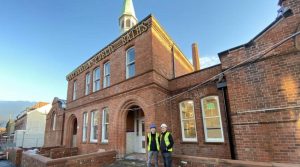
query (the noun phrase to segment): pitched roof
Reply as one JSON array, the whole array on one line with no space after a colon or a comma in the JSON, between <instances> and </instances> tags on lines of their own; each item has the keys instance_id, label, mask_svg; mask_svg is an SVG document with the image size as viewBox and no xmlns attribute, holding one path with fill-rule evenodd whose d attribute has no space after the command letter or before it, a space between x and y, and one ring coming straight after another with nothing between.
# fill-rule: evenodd
<instances>
[{"instance_id":1,"label":"pitched roof","mask_svg":"<svg viewBox=\"0 0 300 167\"><path fill-rule=\"evenodd\" d=\"M40 108L50 103L44 102L39 102L37 103L33 106L32 105L31 109L35 109Z\"/></svg>"},{"instance_id":2,"label":"pitched roof","mask_svg":"<svg viewBox=\"0 0 300 167\"><path fill-rule=\"evenodd\" d=\"M282 11L284 12L280 15L268 26L257 35L248 42L246 43L235 47L221 52L217 54L220 56L218 57L220 57L232 51L240 48L245 47L251 46L254 42L254 41L260 37L264 34L280 21L284 18L291 15L292 13L293 12L289 9L284 11ZM280 2L284 1L285 0L281 0Z\"/></svg>"}]
</instances>

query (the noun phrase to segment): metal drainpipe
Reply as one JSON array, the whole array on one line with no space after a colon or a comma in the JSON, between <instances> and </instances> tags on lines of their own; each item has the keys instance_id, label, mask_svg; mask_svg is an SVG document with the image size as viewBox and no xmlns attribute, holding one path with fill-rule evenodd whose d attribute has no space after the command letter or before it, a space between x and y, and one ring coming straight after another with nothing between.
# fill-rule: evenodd
<instances>
[{"instance_id":1,"label":"metal drainpipe","mask_svg":"<svg viewBox=\"0 0 300 167\"><path fill-rule=\"evenodd\" d=\"M222 90L224 101L224 109L227 119L228 136L229 140L230 147L231 159L235 160L236 158L235 152L235 148L233 138L232 129L233 131L232 124L230 113L229 106L227 102L227 87L223 87Z\"/></svg>"},{"instance_id":2,"label":"metal drainpipe","mask_svg":"<svg viewBox=\"0 0 300 167\"><path fill-rule=\"evenodd\" d=\"M222 90L222 94L223 98L224 108L225 114L227 119L226 120L228 132L228 136L230 148L231 159L235 160L236 158L235 152L235 148L233 138L233 131L231 118L230 113L230 107L227 101L227 83L226 81L222 81L222 82L217 83L217 88Z\"/></svg>"},{"instance_id":3,"label":"metal drainpipe","mask_svg":"<svg viewBox=\"0 0 300 167\"><path fill-rule=\"evenodd\" d=\"M172 44L171 53L172 51L172 69L173 73L172 76L173 74L172 78L174 79L176 77L175 70L175 61L174 48L174 44Z\"/></svg>"}]
</instances>

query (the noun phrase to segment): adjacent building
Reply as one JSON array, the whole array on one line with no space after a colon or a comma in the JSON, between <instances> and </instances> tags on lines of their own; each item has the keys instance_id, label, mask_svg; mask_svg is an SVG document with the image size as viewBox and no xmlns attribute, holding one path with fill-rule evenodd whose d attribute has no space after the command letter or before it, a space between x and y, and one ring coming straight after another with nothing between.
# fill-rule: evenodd
<instances>
[{"instance_id":1,"label":"adjacent building","mask_svg":"<svg viewBox=\"0 0 300 167\"><path fill-rule=\"evenodd\" d=\"M17 147L30 148L36 147L40 147L44 145L45 128L46 122L46 117L50 110L52 106L53 105L44 102L40 102L25 110L17 116L17 120L15 122L15 128L14 143L15 143Z\"/></svg>"},{"instance_id":2,"label":"adjacent building","mask_svg":"<svg viewBox=\"0 0 300 167\"><path fill-rule=\"evenodd\" d=\"M192 44L194 64L191 64L172 39L154 17L150 15L138 23L131 0L125 0L122 14L119 20L120 36L74 70L67 76L68 84L66 108L62 107L63 103L56 99L52 105L56 105L47 116L45 146L53 146L78 147L80 153L84 154L100 150L116 150L120 158L132 153L146 153L145 135L149 132L149 126L152 122L159 126L162 122L167 124L175 139L174 154L195 156L245 160L285 162L300 163L300 123L299 119L300 103L300 37L295 34L300 31L300 0L281 0L279 4L281 8L275 21L249 42L240 46L218 53L222 63L202 70L199 64L199 58L197 44Z\"/></svg>"},{"instance_id":3,"label":"adjacent building","mask_svg":"<svg viewBox=\"0 0 300 167\"><path fill-rule=\"evenodd\" d=\"M45 132L45 136L44 145L48 147L62 146L63 144L63 138L64 128L65 116L66 100L58 99L60 98L55 97L53 100L51 109L47 115L46 119Z\"/></svg>"},{"instance_id":4,"label":"adjacent building","mask_svg":"<svg viewBox=\"0 0 300 167\"><path fill-rule=\"evenodd\" d=\"M7 137L6 128L2 128L1 126L0 131L0 141L3 142L3 139L5 141Z\"/></svg>"},{"instance_id":5,"label":"adjacent building","mask_svg":"<svg viewBox=\"0 0 300 167\"><path fill-rule=\"evenodd\" d=\"M13 140L14 136L15 128L15 120L14 120L11 118L10 117L6 125L6 129L5 127L6 131L7 139L9 140Z\"/></svg>"}]
</instances>

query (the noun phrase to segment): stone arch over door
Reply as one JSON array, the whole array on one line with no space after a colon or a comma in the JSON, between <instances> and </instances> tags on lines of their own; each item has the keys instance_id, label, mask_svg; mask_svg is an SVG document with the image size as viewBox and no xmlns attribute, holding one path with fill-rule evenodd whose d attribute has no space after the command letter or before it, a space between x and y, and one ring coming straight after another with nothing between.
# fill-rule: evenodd
<instances>
[{"instance_id":1,"label":"stone arch over door","mask_svg":"<svg viewBox=\"0 0 300 167\"><path fill-rule=\"evenodd\" d=\"M120 108L117 116L119 121L118 122L118 139L117 144L118 142L118 148L119 156L123 157L128 153L126 147L128 147L127 144L127 130L128 124L127 126L127 121L129 114L132 114L133 110L131 109L135 109L139 110L135 112L141 112L139 119L139 121L143 121L145 130L149 119L147 115L147 108L146 110L144 109L146 105L138 100L130 99L132 100L128 100L125 102L123 104ZM138 136L144 139L142 141L141 139L141 142L145 141L145 137L143 138L142 134ZM133 126L137 126L135 122ZM141 130L139 134L143 133L142 132ZM139 126L139 128L142 128L142 126ZM144 151L140 151L141 153ZM146 130L145 133L147 133ZM133 132L136 133L138 132Z\"/></svg>"},{"instance_id":2,"label":"stone arch over door","mask_svg":"<svg viewBox=\"0 0 300 167\"><path fill-rule=\"evenodd\" d=\"M77 118L73 113L69 118L67 122L67 129L66 142L66 146L69 147L76 147L77 145L77 132L78 128L77 130L78 125Z\"/></svg>"}]
</instances>

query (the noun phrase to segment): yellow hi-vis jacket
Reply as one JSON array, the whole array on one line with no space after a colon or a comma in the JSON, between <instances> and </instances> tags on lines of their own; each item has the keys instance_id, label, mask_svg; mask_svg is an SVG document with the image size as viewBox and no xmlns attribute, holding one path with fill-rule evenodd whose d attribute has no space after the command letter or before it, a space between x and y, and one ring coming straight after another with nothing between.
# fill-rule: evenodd
<instances>
[{"instance_id":1,"label":"yellow hi-vis jacket","mask_svg":"<svg viewBox=\"0 0 300 167\"><path fill-rule=\"evenodd\" d=\"M160 136L157 132L155 135L155 138L157 150L158 152L160 149L159 140ZM150 151L151 147L152 139L153 141L151 133L148 133L148 140L149 138L148 147L148 151Z\"/></svg>"}]
</instances>

